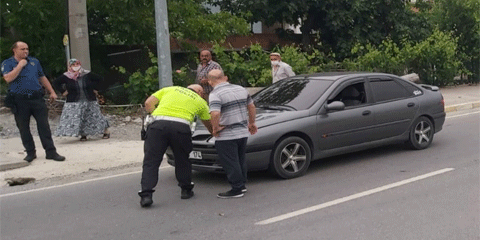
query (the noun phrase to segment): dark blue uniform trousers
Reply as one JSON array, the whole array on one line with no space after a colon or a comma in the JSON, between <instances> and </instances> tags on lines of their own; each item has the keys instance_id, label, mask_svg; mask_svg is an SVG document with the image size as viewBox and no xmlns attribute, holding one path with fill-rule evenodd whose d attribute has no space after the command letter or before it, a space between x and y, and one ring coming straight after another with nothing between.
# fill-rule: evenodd
<instances>
[{"instance_id":1,"label":"dark blue uniform trousers","mask_svg":"<svg viewBox=\"0 0 480 240\"><path fill-rule=\"evenodd\" d=\"M30 121L32 115L36 120L38 133L43 147L48 155L56 153L56 149L54 145L48 120L48 109L42 96L27 97L27 96L15 95L15 106L13 110L14 115L17 127L18 127L23 145L25 147L27 154L31 154L35 153L35 144L30 129Z\"/></svg>"},{"instance_id":2,"label":"dark blue uniform trousers","mask_svg":"<svg viewBox=\"0 0 480 240\"><path fill-rule=\"evenodd\" d=\"M193 188L193 184L191 180L192 168L189 159L189 155L193 148L191 131L190 126L184 123L164 120L156 120L148 126L144 147L144 152L143 169L141 183L142 192L152 192L158 181L158 177L159 167L168 146L170 146L174 154L175 162L175 174L180 187L183 189L190 190Z\"/></svg>"}]
</instances>

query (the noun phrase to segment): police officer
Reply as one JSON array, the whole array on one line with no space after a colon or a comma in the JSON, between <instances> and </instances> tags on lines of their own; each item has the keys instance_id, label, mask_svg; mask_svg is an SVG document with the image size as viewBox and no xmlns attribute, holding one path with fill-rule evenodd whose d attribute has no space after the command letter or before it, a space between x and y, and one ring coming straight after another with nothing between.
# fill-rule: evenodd
<instances>
[{"instance_id":1,"label":"police officer","mask_svg":"<svg viewBox=\"0 0 480 240\"><path fill-rule=\"evenodd\" d=\"M46 159L51 159L57 161L62 161L66 158L58 154L54 145L48 121L48 110L43 97L44 93L41 84L47 89L50 94L50 100L54 101L57 97L49 81L45 76L39 61L35 58L28 56L29 50L28 46L25 42L17 41L12 46L13 56L2 62L1 71L4 79L9 85L9 96L12 100L12 108L17 126L20 132L22 142L28 155L23 159L29 163L36 158L35 144L29 126L31 115L36 119L38 132L42 145L46 152Z\"/></svg>"},{"instance_id":2,"label":"police officer","mask_svg":"<svg viewBox=\"0 0 480 240\"><path fill-rule=\"evenodd\" d=\"M177 86L166 87L156 92L147 99L145 103L146 110L151 114L154 121L148 125L146 137L144 145L144 152L143 169L141 181L141 191L138 193L141 198L140 205L143 207L148 207L153 203L152 194L158 181L158 171L167 147L171 146L175 159L175 174L181 190L181 199L190 199L195 194L192 190L194 186L191 180L191 164L189 160L189 154L193 149L190 126L196 114L211 133L212 131L210 120L209 108L207 102L201 97L203 93L203 88L197 84L192 84L186 88Z\"/></svg>"}]
</instances>

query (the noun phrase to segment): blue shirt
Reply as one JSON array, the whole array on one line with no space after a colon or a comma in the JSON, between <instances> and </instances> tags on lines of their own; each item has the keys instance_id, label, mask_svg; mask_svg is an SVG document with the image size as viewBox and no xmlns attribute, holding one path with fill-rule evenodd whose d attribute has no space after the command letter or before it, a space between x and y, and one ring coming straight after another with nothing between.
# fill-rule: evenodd
<instances>
[{"instance_id":1,"label":"blue shirt","mask_svg":"<svg viewBox=\"0 0 480 240\"><path fill-rule=\"evenodd\" d=\"M30 94L37 91L41 91L42 87L39 81L39 78L45 76L42 68L39 61L35 58L31 57L27 57L28 63L24 67L19 74L9 85L9 90L14 93L23 94ZM13 57L12 57L3 61L1 65L1 69L2 75L8 74L10 72L18 65L18 61Z\"/></svg>"}]
</instances>

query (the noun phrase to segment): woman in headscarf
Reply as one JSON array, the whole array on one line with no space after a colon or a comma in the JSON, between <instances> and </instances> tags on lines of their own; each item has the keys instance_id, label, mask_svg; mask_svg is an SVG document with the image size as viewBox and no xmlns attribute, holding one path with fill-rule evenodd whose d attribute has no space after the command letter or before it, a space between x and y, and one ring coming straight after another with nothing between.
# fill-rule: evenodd
<instances>
[{"instance_id":1,"label":"woman in headscarf","mask_svg":"<svg viewBox=\"0 0 480 240\"><path fill-rule=\"evenodd\" d=\"M109 124L101 112L96 96L97 86L100 81L102 81L102 77L82 68L81 62L76 59L70 59L69 64L68 71L59 77L54 82L54 87L66 97L66 102L63 108L59 125L55 133L56 136L72 136L76 137L81 136L80 141L87 141L87 135L103 134L102 138L107 139L111 136L108 130Z\"/></svg>"}]
</instances>

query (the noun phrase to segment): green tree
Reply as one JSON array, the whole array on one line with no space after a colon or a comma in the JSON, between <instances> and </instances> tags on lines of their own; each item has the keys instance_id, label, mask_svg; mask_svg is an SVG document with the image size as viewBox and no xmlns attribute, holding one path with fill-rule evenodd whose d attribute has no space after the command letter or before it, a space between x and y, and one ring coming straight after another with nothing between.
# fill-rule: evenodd
<instances>
[{"instance_id":1,"label":"green tree","mask_svg":"<svg viewBox=\"0 0 480 240\"><path fill-rule=\"evenodd\" d=\"M398 41L412 30L407 24L411 22L418 22L418 15L414 15L406 1L376 0L288 0L281 1L266 0L211 0L209 1L232 13L239 12L248 17L247 20L251 22L261 21L267 25L272 25L277 22L300 26L302 33L302 43L304 47L312 45L312 34L316 32L320 36L320 40L325 47L330 47L339 59L350 55L350 50L356 43L365 44L370 43L377 45L388 38Z\"/></svg>"},{"instance_id":2,"label":"green tree","mask_svg":"<svg viewBox=\"0 0 480 240\"><path fill-rule=\"evenodd\" d=\"M30 0L26 1L12 0L1 0L1 60L5 59L11 56L10 46L16 41L21 40L29 44L31 54L41 60L46 74L50 77L56 76L65 70L65 55L62 40L67 28L67 9L65 0ZM99 45L112 44L156 44L154 9L154 0L111 0L107 1L93 0L87 0L87 9L91 44ZM228 13L222 12L213 14L206 9L203 4L204 0L168 0L169 25L171 36L186 39L208 41L222 39L231 34L247 34L249 31L247 22L243 18L235 17Z\"/></svg>"},{"instance_id":3,"label":"green tree","mask_svg":"<svg viewBox=\"0 0 480 240\"><path fill-rule=\"evenodd\" d=\"M63 36L66 31L65 26L66 20L65 1L59 0L31 0L27 1L9 0L2 0L0 4L1 8L2 25L1 42L1 59L3 60L12 56L12 52L10 50L10 46L16 41L24 41L29 45L30 51L30 55L38 58L41 62L46 75L50 78L56 76L57 73L65 70L65 59L64 48L62 42Z\"/></svg>"},{"instance_id":4,"label":"green tree","mask_svg":"<svg viewBox=\"0 0 480 240\"><path fill-rule=\"evenodd\" d=\"M150 0L120 0L108 1L88 0L87 4L88 10L90 36L92 37L92 41L98 44L139 44L143 45L156 43L155 21L155 10L154 1ZM233 16L227 12L211 13L204 5L205 0L167 0L170 36L180 39L185 39L203 41L208 41L221 40L230 35L239 34L245 34L249 33L249 26L244 18Z\"/></svg>"},{"instance_id":5,"label":"green tree","mask_svg":"<svg viewBox=\"0 0 480 240\"><path fill-rule=\"evenodd\" d=\"M439 0L435 2L432 12L432 20L441 31L451 32L453 36L458 39L458 47L457 52L459 57L470 72L474 74L470 79L475 82L480 82L480 4L480 0Z\"/></svg>"}]
</instances>

